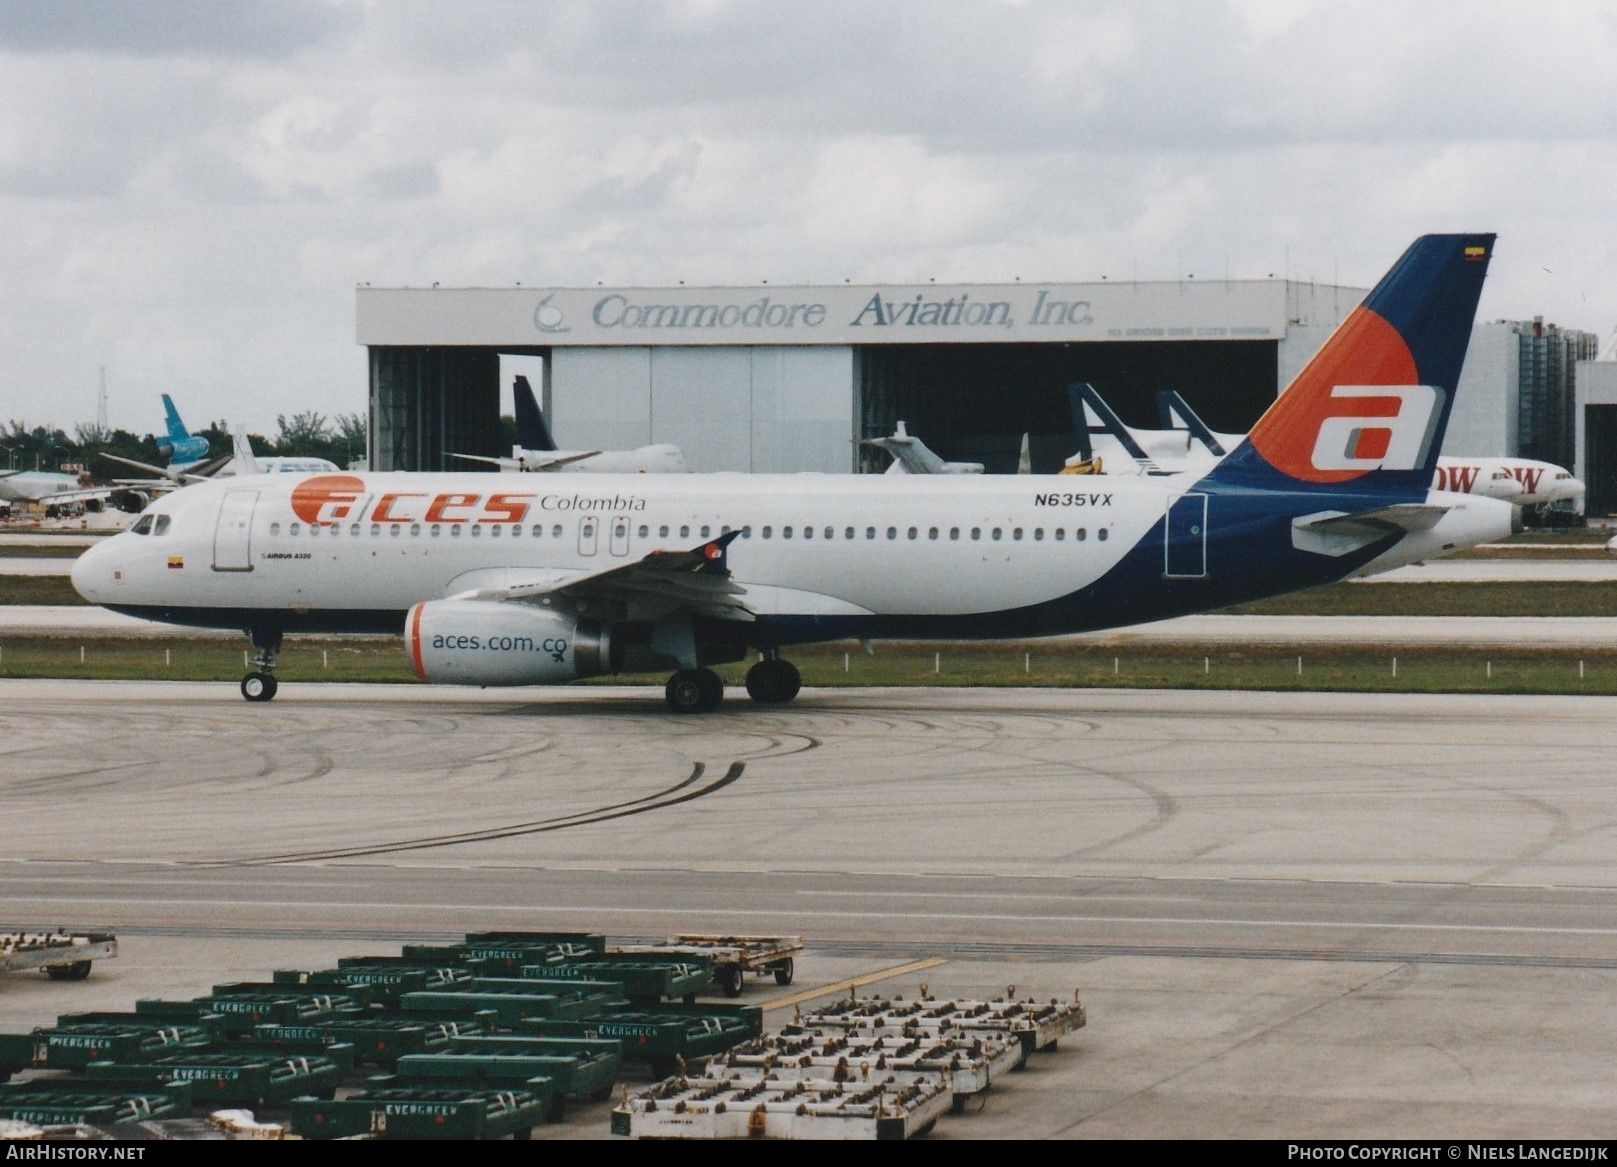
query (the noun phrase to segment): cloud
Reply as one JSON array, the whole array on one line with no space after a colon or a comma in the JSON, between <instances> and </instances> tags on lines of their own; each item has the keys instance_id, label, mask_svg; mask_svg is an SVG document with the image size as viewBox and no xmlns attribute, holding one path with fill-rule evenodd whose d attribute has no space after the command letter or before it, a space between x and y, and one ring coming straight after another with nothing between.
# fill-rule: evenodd
<instances>
[{"instance_id":1,"label":"cloud","mask_svg":"<svg viewBox=\"0 0 1617 1167\"><path fill-rule=\"evenodd\" d=\"M1609 225L1617 166L1616 17L1600 2L1553 1L1531 10L1490 0L1174 3L936 0L926 3L520 0L280 0L233 5L0 3L0 291L6 292L4 411L64 425L93 414L98 367L107 365L113 423L150 430L157 392L169 391L192 412L273 432L276 413L362 411L367 382L353 327L354 285L873 281L1297 276L1364 286L1423 230L1499 230L1502 239L1483 302L1486 315L1546 318L1604 333L1617 321Z\"/></svg>"}]
</instances>

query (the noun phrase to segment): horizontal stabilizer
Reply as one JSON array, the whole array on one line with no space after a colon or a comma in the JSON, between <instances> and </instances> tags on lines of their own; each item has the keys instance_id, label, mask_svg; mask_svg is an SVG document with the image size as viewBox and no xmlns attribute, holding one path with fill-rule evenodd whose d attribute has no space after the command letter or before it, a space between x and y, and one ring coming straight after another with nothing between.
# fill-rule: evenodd
<instances>
[{"instance_id":1,"label":"horizontal stabilizer","mask_svg":"<svg viewBox=\"0 0 1617 1167\"><path fill-rule=\"evenodd\" d=\"M1328 511L1298 517L1292 521L1292 543L1297 549L1332 556L1348 554L1389 537L1429 530L1448 512L1448 507L1425 504L1394 504L1366 511L1351 513Z\"/></svg>"}]
</instances>

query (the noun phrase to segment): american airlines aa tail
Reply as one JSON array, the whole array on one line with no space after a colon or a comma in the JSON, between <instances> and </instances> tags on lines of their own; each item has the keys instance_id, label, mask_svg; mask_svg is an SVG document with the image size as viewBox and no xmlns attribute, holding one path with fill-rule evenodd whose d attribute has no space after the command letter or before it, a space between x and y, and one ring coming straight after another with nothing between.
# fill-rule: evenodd
<instances>
[{"instance_id":1,"label":"american airlines aa tail","mask_svg":"<svg viewBox=\"0 0 1617 1167\"><path fill-rule=\"evenodd\" d=\"M71 578L87 601L169 624L244 629L261 652L241 691L250 700L268 700L277 690L272 667L286 632L398 632L422 680L483 686L555 684L603 674L671 670L665 697L673 711L699 713L720 705L724 684L710 666L759 654L745 681L753 701L778 705L798 694L799 672L782 654L793 645L842 639L1027 638L1103 629L1200 612L1419 561L1509 534L1514 508L1500 500L1430 489L1494 238L1488 234L1427 236L1417 240L1232 452L1201 476L690 474L591 475L535 486L488 474L402 473L243 477L194 485L155 502L133 527L83 554Z\"/></svg>"}]
</instances>

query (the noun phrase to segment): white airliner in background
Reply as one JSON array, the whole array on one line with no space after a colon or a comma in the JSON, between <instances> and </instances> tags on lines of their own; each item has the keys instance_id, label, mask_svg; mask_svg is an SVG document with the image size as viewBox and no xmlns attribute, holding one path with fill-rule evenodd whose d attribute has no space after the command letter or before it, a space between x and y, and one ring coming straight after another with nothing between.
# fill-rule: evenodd
<instances>
[{"instance_id":1,"label":"white airliner in background","mask_svg":"<svg viewBox=\"0 0 1617 1167\"><path fill-rule=\"evenodd\" d=\"M689 471L682 450L673 444L660 443L622 450L561 450L556 447L530 384L524 375L515 375L513 387L514 415L519 438L510 458L452 453L450 457L493 464L506 471L527 472L652 473L680 473Z\"/></svg>"},{"instance_id":2,"label":"white airliner in background","mask_svg":"<svg viewBox=\"0 0 1617 1167\"><path fill-rule=\"evenodd\" d=\"M261 653L241 692L252 701L275 695L274 659L285 632L400 632L417 674L427 681L479 685L543 685L626 671L672 670L664 692L672 710L700 713L721 703L724 683L710 666L759 654L745 681L753 700L776 705L797 695L799 672L780 653L791 645L847 639L987 639L1049 636L1163 620L1414 563L1510 534L1516 510L1501 500L1432 490L1433 469L1466 349L1494 236L1432 235L1418 239L1234 449L1205 473L1167 476L710 474L593 475L539 484L479 473L269 475L205 482L157 500L131 529L84 552L71 575L81 596L116 611L180 625L245 629Z\"/></svg>"},{"instance_id":3,"label":"white airliner in background","mask_svg":"<svg viewBox=\"0 0 1617 1167\"><path fill-rule=\"evenodd\" d=\"M48 513L60 507L70 507L80 504L93 509L104 504L112 493L111 488L88 486L77 476L54 471L14 471L0 470L0 511L9 511L18 503L35 505L45 508Z\"/></svg>"},{"instance_id":4,"label":"white airliner in background","mask_svg":"<svg viewBox=\"0 0 1617 1167\"><path fill-rule=\"evenodd\" d=\"M1159 412L1165 424L1160 430L1146 430L1126 426L1088 383L1069 386L1081 450L1066 462L1073 469L1097 457L1102 473L1115 474L1203 473L1243 440L1244 435L1211 431L1177 394L1167 390L1159 395ZM1509 457L1469 457L1445 455L1436 459L1434 489L1503 499L1524 507L1565 503L1582 514L1585 485L1564 468L1538 460Z\"/></svg>"}]
</instances>

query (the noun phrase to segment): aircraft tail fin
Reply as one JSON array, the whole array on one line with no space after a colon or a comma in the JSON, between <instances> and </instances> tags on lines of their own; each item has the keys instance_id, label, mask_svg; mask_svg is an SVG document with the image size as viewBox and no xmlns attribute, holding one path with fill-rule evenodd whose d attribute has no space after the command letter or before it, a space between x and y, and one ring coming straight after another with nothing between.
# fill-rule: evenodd
<instances>
[{"instance_id":1,"label":"aircraft tail fin","mask_svg":"<svg viewBox=\"0 0 1617 1167\"><path fill-rule=\"evenodd\" d=\"M1347 485L1423 497L1432 481L1495 240L1494 234L1425 235L1415 241L1260 418L1242 443L1209 474L1213 480L1274 482L1276 478L1293 489L1315 485L1325 492Z\"/></svg>"},{"instance_id":2,"label":"aircraft tail fin","mask_svg":"<svg viewBox=\"0 0 1617 1167\"><path fill-rule=\"evenodd\" d=\"M1132 432L1091 385L1085 382L1074 382L1068 384L1068 392L1075 430L1079 438L1080 461L1091 461L1094 457L1092 438L1096 435L1110 435L1120 444L1128 455L1147 473L1156 473L1159 469L1154 459L1142 448Z\"/></svg>"},{"instance_id":3,"label":"aircraft tail fin","mask_svg":"<svg viewBox=\"0 0 1617 1167\"><path fill-rule=\"evenodd\" d=\"M1161 390L1157 395L1158 413L1162 429L1170 430L1180 428L1175 422L1182 423L1193 439L1203 444L1210 453L1217 457L1222 457L1228 452L1219 439L1175 390Z\"/></svg>"},{"instance_id":4,"label":"aircraft tail fin","mask_svg":"<svg viewBox=\"0 0 1617 1167\"><path fill-rule=\"evenodd\" d=\"M252 448L250 439L244 427L238 425L232 427L233 447L233 463L235 474L244 476L263 473L263 469L257 460Z\"/></svg>"},{"instance_id":5,"label":"aircraft tail fin","mask_svg":"<svg viewBox=\"0 0 1617 1167\"><path fill-rule=\"evenodd\" d=\"M178 440L187 440L191 435L182 421L170 395L164 392L160 397L164 407L168 438Z\"/></svg>"},{"instance_id":6,"label":"aircraft tail fin","mask_svg":"<svg viewBox=\"0 0 1617 1167\"><path fill-rule=\"evenodd\" d=\"M514 414L519 444L526 450L553 451L558 449L550 433L534 392L526 376L518 374L514 377L513 390Z\"/></svg>"}]
</instances>

